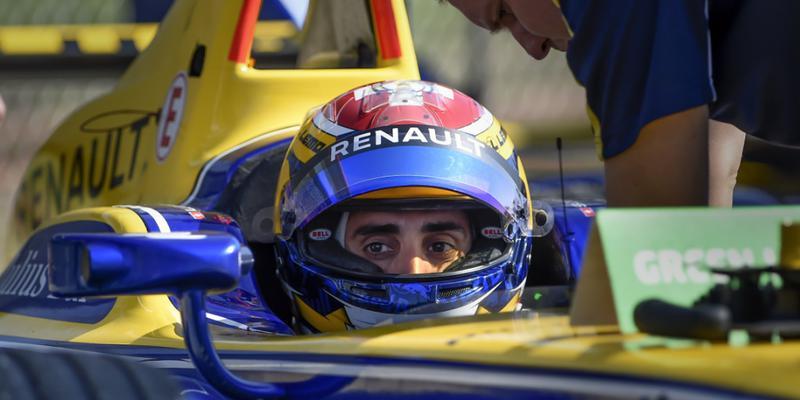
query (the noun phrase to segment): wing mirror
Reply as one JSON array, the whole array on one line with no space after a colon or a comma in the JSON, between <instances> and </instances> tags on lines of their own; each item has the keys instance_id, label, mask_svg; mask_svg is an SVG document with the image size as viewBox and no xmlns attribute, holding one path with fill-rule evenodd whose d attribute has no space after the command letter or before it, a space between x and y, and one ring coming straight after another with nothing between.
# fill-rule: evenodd
<instances>
[{"instance_id":1,"label":"wing mirror","mask_svg":"<svg viewBox=\"0 0 800 400\"><path fill-rule=\"evenodd\" d=\"M253 263L252 253L232 235L219 232L189 232L183 233L117 234L113 233L63 234L54 236L51 240L50 292L59 296L106 296L140 294L180 294L186 291L196 289L213 292L230 290L236 286L240 277L248 272Z\"/></svg>"},{"instance_id":2,"label":"wing mirror","mask_svg":"<svg viewBox=\"0 0 800 400\"><path fill-rule=\"evenodd\" d=\"M50 292L58 296L80 296L84 297L141 294L172 294L180 297L183 334L186 346L197 369L205 379L221 392L233 398L252 399L281 398L318 398L335 392L353 381L353 377L319 375L304 382L278 384L245 380L230 372L216 353L206 318L205 296L208 291L225 291L235 288L241 276L249 272L253 264L252 252L231 234L219 232L187 232L181 233L119 234L109 233L55 235L51 240Z\"/></svg>"}]
</instances>

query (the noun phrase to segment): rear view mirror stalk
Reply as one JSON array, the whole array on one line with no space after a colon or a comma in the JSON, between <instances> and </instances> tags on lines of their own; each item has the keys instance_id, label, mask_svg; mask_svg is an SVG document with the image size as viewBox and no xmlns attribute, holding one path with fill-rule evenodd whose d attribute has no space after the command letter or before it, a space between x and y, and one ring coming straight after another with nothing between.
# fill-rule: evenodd
<instances>
[{"instance_id":1,"label":"rear view mirror stalk","mask_svg":"<svg viewBox=\"0 0 800 400\"><path fill-rule=\"evenodd\" d=\"M217 389L232 398L253 399L278 398L319 398L332 393L351 383L355 377L345 376L329 376L321 375L302 382L279 384L249 381L238 377L226 369L215 349L206 319L205 300L205 294L200 290L190 290L181 295L181 310L184 338L186 345L194 364L205 379Z\"/></svg>"}]
</instances>

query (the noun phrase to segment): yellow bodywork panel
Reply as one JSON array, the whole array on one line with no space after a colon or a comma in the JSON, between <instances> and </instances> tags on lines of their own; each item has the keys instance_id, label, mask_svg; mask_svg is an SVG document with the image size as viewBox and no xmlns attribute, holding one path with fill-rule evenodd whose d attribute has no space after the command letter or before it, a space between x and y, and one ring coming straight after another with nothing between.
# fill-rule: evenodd
<instances>
[{"instance_id":1,"label":"yellow bodywork panel","mask_svg":"<svg viewBox=\"0 0 800 400\"><path fill-rule=\"evenodd\" d=\"M92 221L101 222L107 224L117 233L146 233L147 229L139 216L130 209L118 207L95 207L70 211L59 215L41 226L44 228L62 223L78 221Z\"/></svg>"},{"instance_id":2,"label":"yellow bodywork panel","mask_svg":"<svg viewBox=\"0 0 800 400\"><path fill-rule=\"evenodd\" d=\"M796 356L800 350L800 343L758 344L742 347L708 343L670 340L643 335L622 335L613 327L572 327L566 316L542 316L535 313L502 313L472 317L418 322L334 334L265 338L260 342L228 340L216 340L218 349L391 357L439 360L502 366L538 368L611 374L694 383L744 392L796 398L800 395L796 382L800 367Z\"/></svg>"},{"instance_id":3,"label":"yellow bodywork panel","mask_svg":"<svg viewBox=\"0 0 800 400\"><path fill-rule=\"evenodd\" d=\"M93 324L66 322L7 313L0 313L0 335L23 337L33 339L64 341L79 343L114 344L130 344L165 347L181 348L185 347L180 332L180 312L173 306L166 295L151 295L149 296L126 296L118 297L110 313L100 322Z\"/></svg>"}]
</instances>

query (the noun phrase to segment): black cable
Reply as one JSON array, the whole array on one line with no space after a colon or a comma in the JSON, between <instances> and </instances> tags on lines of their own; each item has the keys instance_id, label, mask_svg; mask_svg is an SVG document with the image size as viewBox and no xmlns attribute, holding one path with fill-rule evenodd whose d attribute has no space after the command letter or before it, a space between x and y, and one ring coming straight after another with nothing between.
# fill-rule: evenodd
<instances>
[{"instance_id":1,"label":"black cable","mask_svg":"<svg viewBox=\"0 0 800 400\"><path fill-rule=\"evenodd\" d=\"M561 193L562 207L562 211L563 215L566 238L567 239L571 237L573 233L569 230L568 221L566 208L565 191L564 178L562 156L562 141L561 137L557 137L556 142L558 157L559 172ZM571 264L570 254L567 248L567 253L564 257L567 263L567 266L571 276L573 271Z\"/></svg>"}]
</instances>

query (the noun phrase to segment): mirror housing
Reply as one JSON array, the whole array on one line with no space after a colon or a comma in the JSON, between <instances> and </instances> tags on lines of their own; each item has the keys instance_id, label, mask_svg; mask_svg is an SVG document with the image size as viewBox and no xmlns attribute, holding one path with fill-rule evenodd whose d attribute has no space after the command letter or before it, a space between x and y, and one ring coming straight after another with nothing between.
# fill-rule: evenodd
<instances>
[{"instance_id":1,"label":"mirror housing","mask_svg":"<svg viewBox=\"0 0 800 400\"><path fill-rule=\"evenodd\" d=\"M52 238L50 247L49 288L54 295L71 297L76 296L107 296L145 294L178 294L195 289L214 292L230 290L236 286L240 277L250 271L253 261L252 252L231 234L219 232L202 232L193 232L133 234L102 233L80 234L59 234Z\"/></svg>"}]
</instances>

